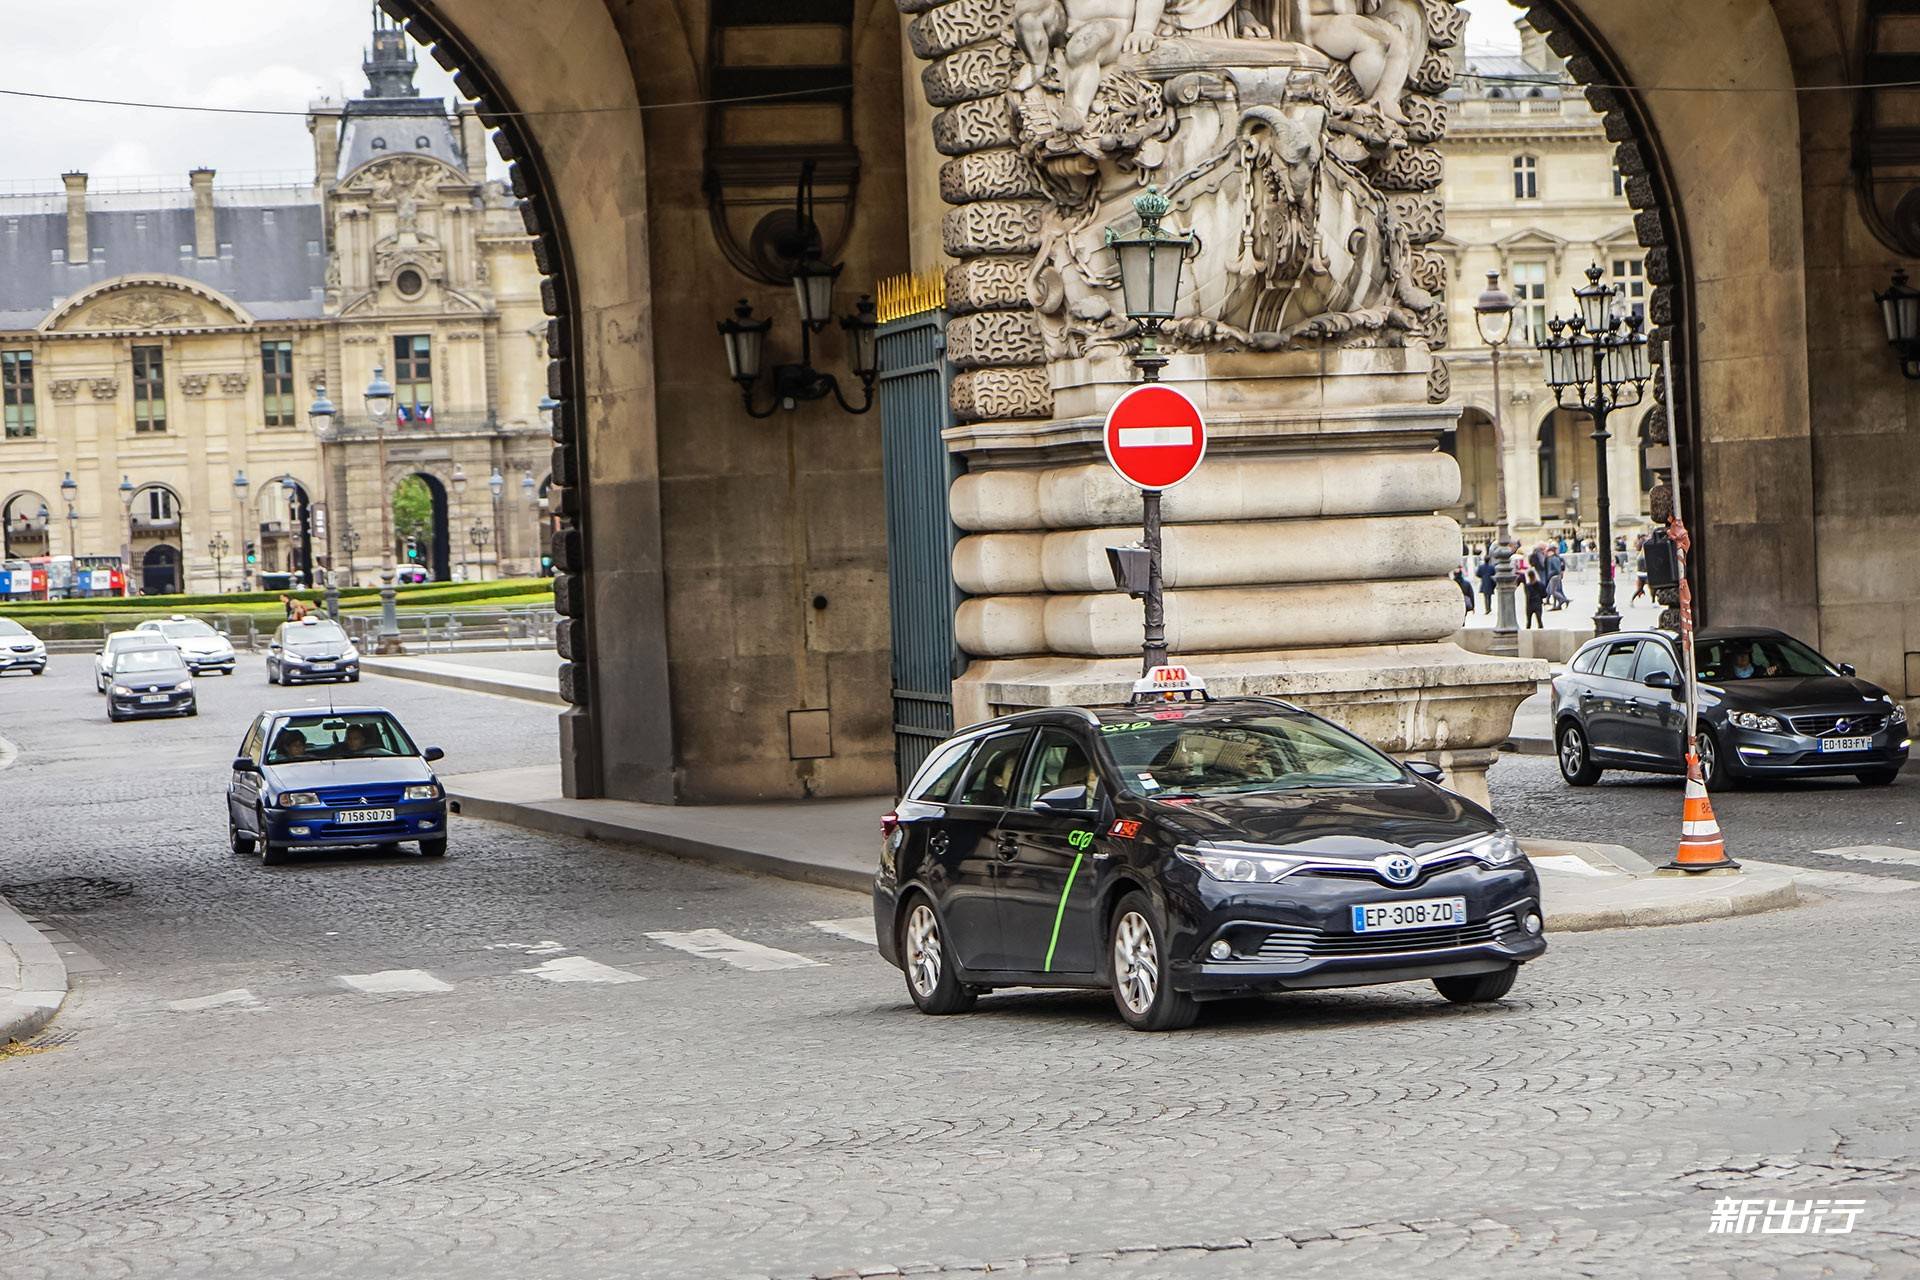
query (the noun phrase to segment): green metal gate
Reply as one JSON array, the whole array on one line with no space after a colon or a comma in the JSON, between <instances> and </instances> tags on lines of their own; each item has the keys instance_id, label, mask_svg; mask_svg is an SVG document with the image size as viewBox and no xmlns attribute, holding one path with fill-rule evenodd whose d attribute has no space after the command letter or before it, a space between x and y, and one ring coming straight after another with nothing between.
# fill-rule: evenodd
<instances>
[{"instance_id":1,"label":"green metal gate","mask_svg":"<svg viewBox=\"0 0 1920 1280\"><path fill-rule=\"evenodd\" d=\"M878 335L890 591L896 772L902 789L934 747L953 732L952 684L964 661L955 643L954 614L960 598L952 580L951 555L957 534L950 517L949 490L962 465L946 448L940 434L950 421L948 393L951 374L945 356L945 311L933 308L883 322Z\"/></svg>"}]
</instances>

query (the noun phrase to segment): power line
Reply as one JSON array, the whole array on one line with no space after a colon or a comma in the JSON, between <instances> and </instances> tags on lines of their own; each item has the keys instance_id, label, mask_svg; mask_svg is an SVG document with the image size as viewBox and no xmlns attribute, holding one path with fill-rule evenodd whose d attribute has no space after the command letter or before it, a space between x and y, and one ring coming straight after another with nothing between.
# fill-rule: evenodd
<instances>
[{"instance_id":1,"label":"power line","mask_svg":"<svg viewBox=\"0 0 1920 1280\"><path fill-rule=\"evenodd\" d=\"M1469 71L1461 73L1461 79L1492 83L1578 90L1600 89L1634 93L1700 93L1771 94L1789 91L1796 93L1920 89L1920 80L1804 85L1784 87L1771 86L1643 85L1577 81L1570 78L1505 75Z\"/></svg>"},{"instance_id":2,"label":"power line","mask_svg":"<svg viewBox=\"0 0 1920 1280\"><path fill-rule=\"evenodd\" d=\"M798 90L663 103L647 103L625 106L565 108L542 111L487 110L488 116L522 118L641 112L758 102L819 95L853 89L849 82ZM187 112L211 114L306 118L311 110L229 107L102 98L0 88L0 96L83 105L99 105L149 110Z\"/></svg>"}]
</instances>

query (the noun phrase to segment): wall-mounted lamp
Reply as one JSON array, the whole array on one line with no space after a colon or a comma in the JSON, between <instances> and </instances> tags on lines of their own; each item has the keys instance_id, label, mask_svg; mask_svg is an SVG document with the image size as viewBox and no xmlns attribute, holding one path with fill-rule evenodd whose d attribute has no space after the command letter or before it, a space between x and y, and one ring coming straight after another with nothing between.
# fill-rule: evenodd
<instances>
[{"instance_id":1,"label":"wall-mounted lamp","mask_svg":"<svg viewBox=\"0 0 1920 1280\"><path fill-rule=\"evenodd\" d=\"M799 402L818 400L831 395L845 413L862 414L873 408L873 389L877 374L877 311L869 295L861 296L854 313L838 321L847 337L848 366L862 384L862 401L857 406L849 402L835 377L812 367L811 337L825 328L831 319L831 287L839 268L816 262L805 263L792 279L802 318L800 362L773 366L773 402L764 410L754 407L754 392L763 370L766 338L773 325L772 319L755 319L751 305L742 298L732 316L716 325L724 341L730 378L740 386L747 413L757 419L769 417L779 409L794 409Z\"/></svg>"},{"instance_id":2,"label":"wall-mounted lamp","mask_svg":"<svg viewBox=\"0 0 1920 1280\"><path fill-rule=\"evenodd\" d=\"M1909 379L1920 380L1920 290L1910 286L1907 271L1900 269L1895 271L1891 284L1887 290L1875 294L1875 300L1881 308L1888 341L1900 359L1903 375Z\"/></svg>"}]
</instances>

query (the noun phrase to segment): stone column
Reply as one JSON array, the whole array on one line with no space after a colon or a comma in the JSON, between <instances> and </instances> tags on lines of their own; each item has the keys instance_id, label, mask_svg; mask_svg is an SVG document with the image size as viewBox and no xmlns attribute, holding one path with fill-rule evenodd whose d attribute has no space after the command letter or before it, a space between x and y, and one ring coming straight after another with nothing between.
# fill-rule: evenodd
<instances>
[{"instance_id":1,"label":"stone column","mask_svg":"<svg viewBox=\"0 0 1920 1280\"><path fill-rule=\"evenodd\" d=\"M1140 498L1106 468L1100 443L1106 410L1136 376L1130 362L1141 333L1126 317L1105 230L1129 228L1132 197L1151 182L1174 203L1170 223L1200 240L1165 346L1175 353L1164 375L1198 401L1209 423L1210 452L1198 475L1166 496L1168 640L1221 693L1279 693L1322 711L1390 750L1440 761L1465 793L1484 796L1484 772L1545 665L1469 655L1448 642L1459 623L1457 524L1435 513L1459 500L1459 467L1436 443L1458 419L1445 366L1444 259L1426 246L1444 235L1437 142L1465 15L1448 0L1386 0L1376 15L1317 14L1289 40L1250 27L1230 0L1194 0L1124 17L1081 19L1004 0L900 0L936 116L946 251L962 262L949 273L949 357L956 366L949 443L969 464L954 490L959 644L974 659L954 691L961 724L1025 706L1123 701L1138 670L1141 606L1113 588L1103 549L1138 537ZM1360 75L1314 45L1373 47Z\"/></svg>"}]
</instances>

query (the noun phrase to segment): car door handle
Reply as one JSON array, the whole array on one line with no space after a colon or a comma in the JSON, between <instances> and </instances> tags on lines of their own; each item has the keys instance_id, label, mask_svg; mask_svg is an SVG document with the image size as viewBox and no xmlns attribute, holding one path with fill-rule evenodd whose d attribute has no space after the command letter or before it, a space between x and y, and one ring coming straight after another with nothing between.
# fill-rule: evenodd
<instances>
[{"instance_id":1,"label":"car door handle","mask_svg":"<svg viewBox=\"0 0 1920 1280\"><path fill-rule=\"evenodd\" d=\"M998 856L1003 860L1010 860L1017 856L1018 850L1018 843L1017 838L1011 835L1004 834L997 837L996 845Z\"/></svg>"}]
</instances>

